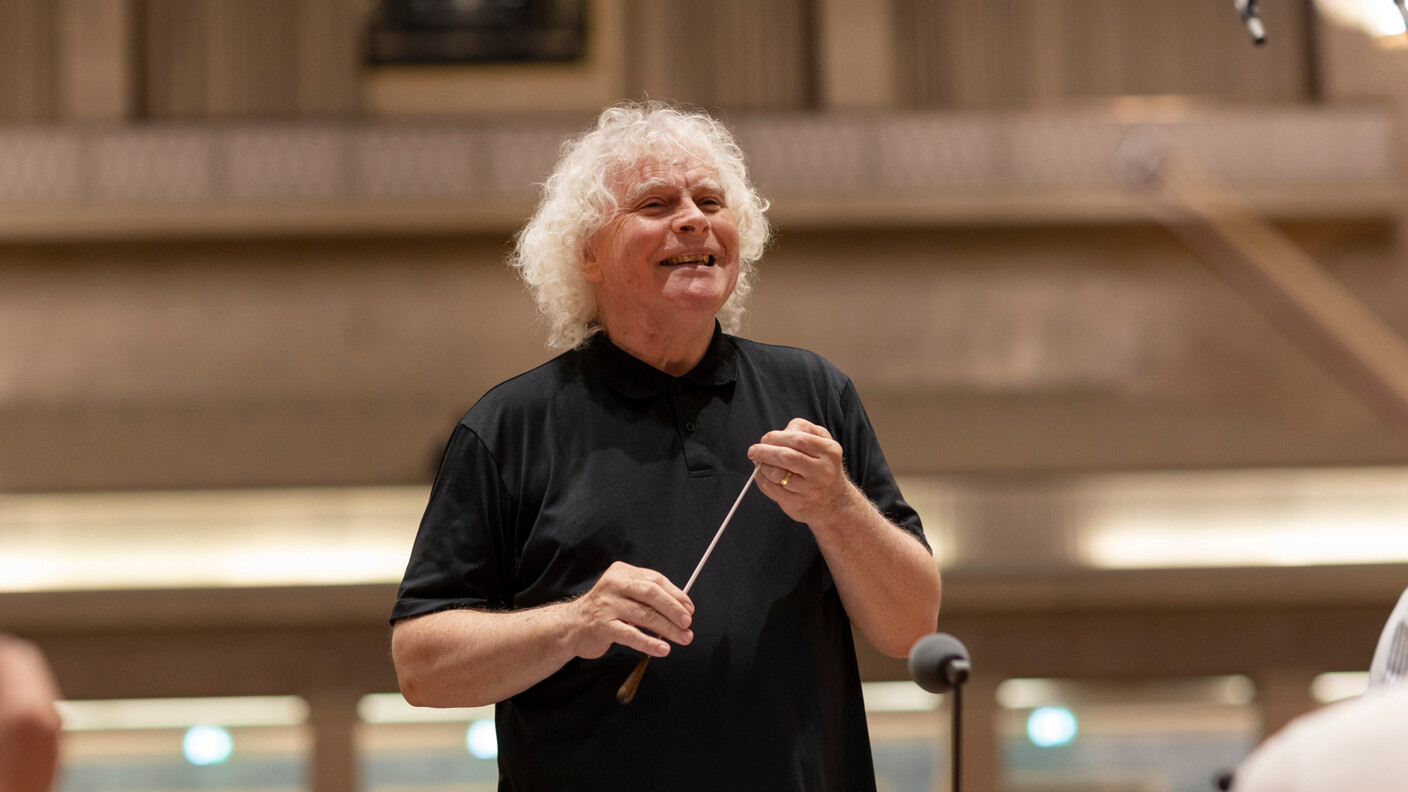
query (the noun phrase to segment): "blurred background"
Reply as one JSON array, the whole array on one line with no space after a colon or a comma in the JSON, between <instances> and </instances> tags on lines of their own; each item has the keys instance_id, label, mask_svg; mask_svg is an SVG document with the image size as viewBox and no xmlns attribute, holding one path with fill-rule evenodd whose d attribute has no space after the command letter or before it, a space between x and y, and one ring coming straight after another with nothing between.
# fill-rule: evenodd
<instances>
[{"instance_id":1,"label":"blurred background","mask_svg":"<svg viewBox=\"0 0 1408 792\"><path fill-rule=\"evenodd\" d=\"M1293 716L1360 691L1379 631L1408 578L1408 252L1402 239L1408 39L1392 0L1264 0L1265 46L1254 47L1231 0L205 0L3 0L0 4L0 626L45 650L65 692L64 792L210 789L399 792L494 789L492 711L413 711L397 696L386 620L441 448L456 420L490 386L549 358L531 300L502 262L562 141L620 98L670 98L702 105L736 129L777 225L743 334L818 351L851 375L945 571L942 627L968 644L976 671L964 697L966 789L1018 792L1195 792ZM946 789L947 706L859 641L882 789ZM1175 192L1126 155L1130 149L1176 152L1213 179Z\"/></svg>"}]
</instances>

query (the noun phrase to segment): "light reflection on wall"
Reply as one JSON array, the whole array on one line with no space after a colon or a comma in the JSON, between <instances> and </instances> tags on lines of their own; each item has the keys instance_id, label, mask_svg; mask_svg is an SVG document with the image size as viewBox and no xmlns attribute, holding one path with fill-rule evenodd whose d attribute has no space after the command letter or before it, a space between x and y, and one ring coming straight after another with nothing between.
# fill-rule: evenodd
<instances>
[{"instance_id":1,"label":"light reflection on wall","mask_svg":"<svg viewBox=\"0 0 1408 792\"><path fill-rule=\"evenodd\" d=\"M153 588L355 584L399 581L428 495L425 487L369 487L270 491L101 493L24 495L0 495L0 592Z\"/></svg>"},{"instance_id":2,"label":"light reflection on wall","mask_svg":"<svg viewBox=\"0 0 1408 792\"><path fill-rule=\"evenodd\" d=\"M1099 568L1174 568L1399 563L1408 561L1408 474L1400 469L1377 470L1229 471L1113 475L1085 483L1077 495L1078 554L1083 564Z\"/></svg>"},{"instance_id":3,"label":"light reflection on wall","mask_svg":"<svg viewBox=\"0 0 1408 792\"><path fill-rule=\"evenodd\" d=\"M1260 740L1259 713L1254 705L1255 687L1246 676L1111 681L1058 679L1012 679L998 686L998 728L1006 787L1015 790L1086 790L1125 789L1200 792L1211 789L1214 776L1237 765Z\"/></svg>"},{"instance_id":4,"label":"light reflection on wall","mask_svg":"<svg viewBox=\"0 0 1408 792\"><path fill-rule=\"evenodd\" d=\"M905 476L899 483L922 518L937 563L944 568L1174 568L1408 563L1408 468L1120 473L998 480L951 476ZM401 577L427 497L424 486L265 491L0 495L0 593L38 591L395 584Z\"/></svg>"},{"instance_id":5,"label":"light reflection on wall","mask_svg":"<svg viewBox=\"0 0 1408 792\"><path fill-rule=\"evenodd\" d=\"M303 788L313 744L306 701L294 696L190 698L83 701L63 701L58 704L65 728L63 760L57 792L127 792L138 789L154 792L186 792L197 789L289 790Z\"/></svg>"},{"instance_id":6,"label":"light reflection on wall","mask_svg":"<svg viewBox=\"0 0 1408 792\"><path fill-rule=\"evenodd\" d=\"M1353 672L1332 672L1320 674L1312 681L1311 690L1312 696L1318 703L1327 704L1361 696L1367 691L1370 677L1368 672L1357 671Z\"/></svg>"}]
</instances>

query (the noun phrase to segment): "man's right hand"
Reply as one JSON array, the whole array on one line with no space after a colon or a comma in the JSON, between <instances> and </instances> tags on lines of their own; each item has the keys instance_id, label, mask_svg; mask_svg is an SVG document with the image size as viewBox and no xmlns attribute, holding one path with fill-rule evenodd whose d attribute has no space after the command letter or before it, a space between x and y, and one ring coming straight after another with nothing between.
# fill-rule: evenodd
<instances>
[{"instance_id":1,"label":"man's right hand","mask_svg":"<svg viewBox=\"0 0 1408 792\"><path fill-rule=\"evenodd\" d=\"M686 646L694 637L690 628L694 606L688 596L661 573L617 561L611 565L588 592L570 603L574 607L576 618L576 654L582 658L593 659L601 656L614 644L620 644L652 656L663 657L670 652L669 642Z\"/></svg>"},{"instance_id":2,"label":"man's right hand","mask_svg":"<svg viewBox=\"0 0 1408 792\"><path fill-rule=\"evenodd\" d=\"M691 622L695 605L661 573L616 561L589 590L578 598L523 610L499 611L452 609L400 620L393 631L392 652L403 696L415 706L464 707L494 703L524 691L563 667L574 657L592 659L600 657L615 643L658 657L669 654L670 642L683 645L692 642Z\"/></svg>"}]
</instances>

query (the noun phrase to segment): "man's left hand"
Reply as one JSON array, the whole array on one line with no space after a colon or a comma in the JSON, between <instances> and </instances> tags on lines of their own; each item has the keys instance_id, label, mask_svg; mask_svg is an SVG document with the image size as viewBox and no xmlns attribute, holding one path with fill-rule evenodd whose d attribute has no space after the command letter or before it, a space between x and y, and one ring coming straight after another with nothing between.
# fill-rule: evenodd
<instances>
[{"instance_id":1,"label":"man's left hand","mask_svg":"<svg viewBox=\"0 0 1408 792\"><path fill-rule=\"evenodd\" d=\"M785 429L770 431L748 450L748 458L759 466L757 481L759 488L779 505L790 518L810 525L836 513L855 490L844 471L842 449L827 429L801 418L793 418Z\"/></svg>"}]
</instances>

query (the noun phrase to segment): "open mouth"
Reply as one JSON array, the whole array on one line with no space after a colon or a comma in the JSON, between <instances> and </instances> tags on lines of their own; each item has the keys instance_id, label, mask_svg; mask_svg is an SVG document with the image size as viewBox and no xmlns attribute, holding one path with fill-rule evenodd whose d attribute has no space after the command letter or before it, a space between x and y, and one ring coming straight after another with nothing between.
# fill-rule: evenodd
<instances>
[{"instance_id":1,"label":"open mouth","mask_svg":"<svg viewBox=\"0 0 1408 792\"><path fill-rule=\"evenodd\" d=\"M711 267L715 265L716 261L714 255L705 254L691 254L672 257L658 262L662 266L697 265L702 265Z\"/></svg>"}]
</instances>

